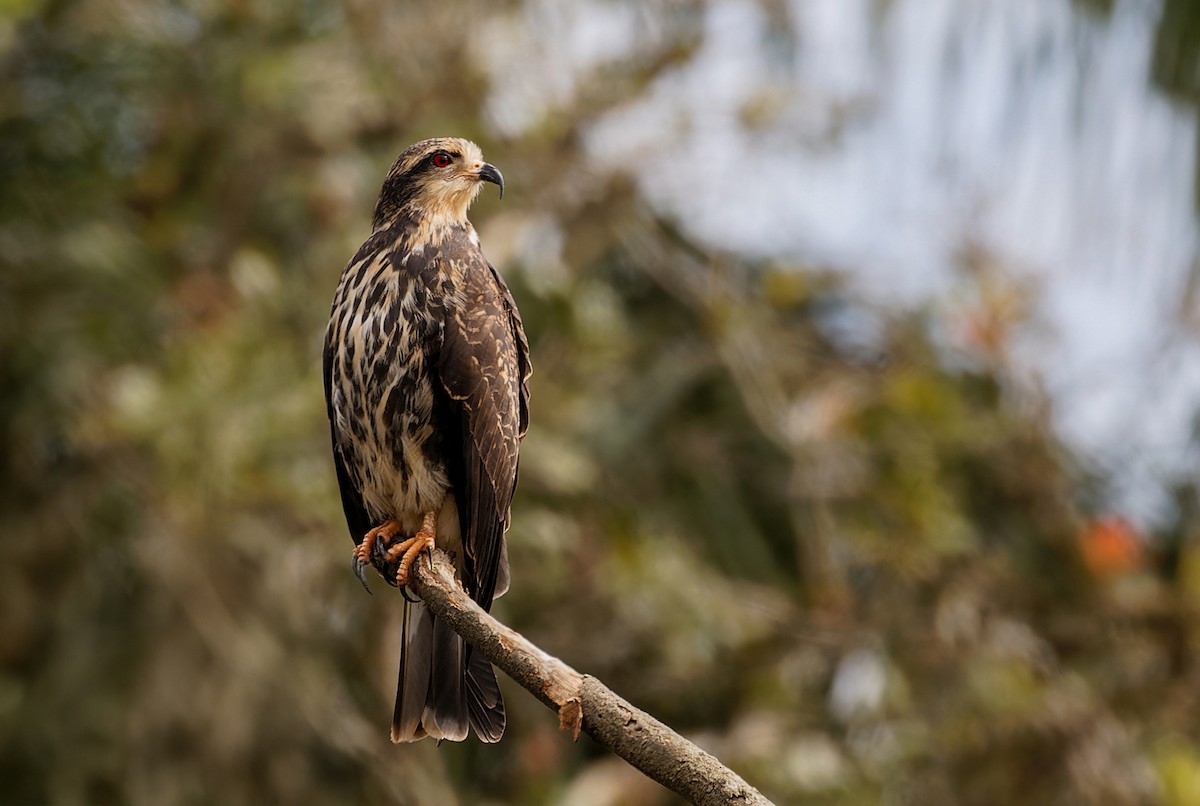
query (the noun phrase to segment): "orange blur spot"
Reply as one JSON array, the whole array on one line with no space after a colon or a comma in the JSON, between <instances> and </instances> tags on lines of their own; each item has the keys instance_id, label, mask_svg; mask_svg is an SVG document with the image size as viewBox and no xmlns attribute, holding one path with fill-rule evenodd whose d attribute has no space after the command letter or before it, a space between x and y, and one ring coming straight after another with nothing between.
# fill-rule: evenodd
<instances>
[{"instance_id":1,"label":"orange blur spot","mask_svg":"<svg viewBox=\"0 0 1200 806\"><path fill-rule=\"evenodd\" d=\"M1086 525L1080 536L1080 550L1085 564L1092 573L1098 577L1107 578L1133 570L1141 566L1145 552L1144 541L1133 525L1119 514L1093 520Z\"/></svg>"}]
</instances>

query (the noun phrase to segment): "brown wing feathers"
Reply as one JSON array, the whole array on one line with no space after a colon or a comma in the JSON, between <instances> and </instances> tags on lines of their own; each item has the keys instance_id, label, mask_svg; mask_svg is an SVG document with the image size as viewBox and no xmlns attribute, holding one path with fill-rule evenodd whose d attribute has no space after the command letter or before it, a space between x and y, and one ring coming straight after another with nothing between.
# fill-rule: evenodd
<instances>
[{"instance_id":1,"label":"brown wing feathers","mask_svg":"<svg viewBox=\"0 0 1200 806\"><path fill-rule=\"evenodd\" d=\"M332 451L334 458L335 470L344 512L350 534L356 545L373 525L359 491L348 468L335 431L331 430ZM334 348L328 334L323 347L323 376L328 415L331 423L335 421L332 384L332 367L334 359Z\"/></svg>"},{"instance_id":2,"label":"brown wing feathers","mask_svg":"<svg viewBox=\"0 0 1200 806\"><path fill-rule=\"evenodd\" d=\"M449 397L461 407L462 465L466 493L458 497L466 560L465 573L472 597L485 609L490 607L495 590L504 535L517 476L517 454L523 420L527 420L524 385L526 367L524 335L507 301L508 291L480 254L467 272L466 296L476 304L461 308L447 320L439 366L442 383Z\"/></svg>"}]
</instances>

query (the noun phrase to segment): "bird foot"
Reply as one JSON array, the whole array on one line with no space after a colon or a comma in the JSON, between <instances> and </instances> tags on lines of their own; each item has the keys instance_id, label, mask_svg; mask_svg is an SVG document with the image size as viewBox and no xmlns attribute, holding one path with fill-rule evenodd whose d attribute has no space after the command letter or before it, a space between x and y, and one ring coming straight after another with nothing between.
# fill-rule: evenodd
<instances>
[{"instance_id":1,"label":"bird foot","mask_svg":"<svg viewBox=\"0 0 1200 806\"><path fill-rule=\"evenodd\" d=\"M379 542L386 546L391 543L402 530L401 524L394 520L388 520L379 526L367 532L363 539L355 548L353 554L353 566L356 575L367 592L371 592L367 581L365 572L368 565L372 563L372 557Z\"/></svg>"},{"instance_id":2,"label":"bird foot","mask_svg":"<svg viewBox=\"0 0 1200 806\"><path fill-rule=\"evenodd\" d=\"M425 516L421 529L412 537L388 548L384 555L389 563L398 562L398 566L395 579L398 586L403 587L407 585L411 567L413 563L422 552L431 552L435 546L435 516L431 514Z\"/></svg>"}]
</instances>

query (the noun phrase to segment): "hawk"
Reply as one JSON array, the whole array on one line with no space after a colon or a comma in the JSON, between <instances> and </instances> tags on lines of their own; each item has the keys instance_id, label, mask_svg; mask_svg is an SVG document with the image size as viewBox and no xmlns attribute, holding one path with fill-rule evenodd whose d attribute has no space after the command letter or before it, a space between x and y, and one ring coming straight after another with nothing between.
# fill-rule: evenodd
<instances>
[{"instance_id":1,"label":"hawk","mask_svg":"<svg viewBox=\"0 0 1200 806\"><path fill-rule=\"evenodd\" d=\"M484 256L467 211L486 181L505 189L502 174L484 159L478 146L462 138L421 140L401 153L389 170L375 208L371 234L344 269L334 297L323 348L323 372L335 467L349 532L355 543L353 565L365 588L368 563L403 591L415 558L436 545L454 557L457 576L471 597L486 610L510 585L505 533L517 479L519 444L528 426L528 346L519 312L501 276ZM493 667L420 602L405 595L401 656L391 740L406 743L426 737L463 741L470 727L483 742L498 742L505 726L505 711Z\"/></svg>"}]
</instances>

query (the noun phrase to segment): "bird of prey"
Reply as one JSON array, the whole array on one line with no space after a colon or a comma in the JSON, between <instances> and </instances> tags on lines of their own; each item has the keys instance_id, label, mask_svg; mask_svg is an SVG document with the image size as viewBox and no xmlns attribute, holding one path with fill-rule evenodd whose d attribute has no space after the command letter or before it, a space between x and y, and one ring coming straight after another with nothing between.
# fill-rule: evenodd
<instances>
[{"instance_id":1,"label":"bird of prey","mask_svg":"<svg viewBox=\"0 0 1200 806\"><path fill-rule=\"evenodd\" d=\"M452 555L461 585L486 610L509 586L506 534L517 477L518 448L528 426L529 348L515 302L498 272L485 258L467 212L485 182L497 184L503 197L503 177L474 143L455 137L420 141L401 153L389 170L375 208L371 235L341 273L324 341L323 373L336 473L351 538L355 570L365 588L368 563L403 591L418 555L437 545ZM483 742L497 742L503 733L506 714L493 667L417 600L405 594L401 659L391 738L398 743L429 737L459 741L472 729Z\"/></svg>"}]
</instances>

